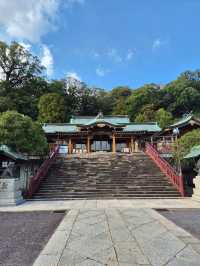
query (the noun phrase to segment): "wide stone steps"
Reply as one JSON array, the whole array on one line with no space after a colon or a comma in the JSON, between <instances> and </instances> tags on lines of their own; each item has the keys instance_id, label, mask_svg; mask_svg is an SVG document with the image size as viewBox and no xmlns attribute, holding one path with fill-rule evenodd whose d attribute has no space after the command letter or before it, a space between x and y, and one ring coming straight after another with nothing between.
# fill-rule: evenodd
<instances>
[{"instance_id":1,"label":"wide stone steps","mask_svg":"<svg viewBox=\"0 0 200 266\"><path fill-rule=\"evenodd\" d=\"M77 190L82 191L84 188L84 191L94 190L99 191L103 190L108 191L121 190L119 191L135 190L139 190L143 189L148 190L164 190L164 191L168 190L172 190L176 191L176 189L169 185L164 187L160 185L154 186L144 186L146 185L138 186L123 186L109 187L101 186L103 187L93 185L89 186L80 186L82 187L74 186L65 186L67 187L61 186L54 186L42 187L41 186L40 191L47 191L50 189L52 190L50 191L57 190L61 190L65 191L70 190Z\"/></svg>"},{"instance_id":2,"label":"wide stone steps","mask_svg":"<svg viewBox=\"0 0 200 266\"><path fill-rule=\"evenodd\" d=\"M38 191L34 196L34 200L57 199L97 199L130 198L175 198L180 196L179 192L176 189L171 183L169 179L164 175L149 157L142 153L137 154L128 155L122 154L100 154L93 157L78 157L78 156L71 158L58 158L50 170L48 175L42 182Z\"/></svg>"},{"instance_id":3,"label":"wide stone steps","mask_svg":"<svg viewBox=\"0 0 200 266\"><path fill-rule=\"evenodd\" d=\"M113 188L113 185L121 187L125 187L129 186L132 187L136 187L141 186L148 187L147 183L145 181L137 182L129 182L123 183L125 182L119 182L111 184L110 183L109 181L103 183L97 183L93 180L91 178L90 182L86 182L84 181L76 183L77 182L71 182L67 183L63 181L58 184L53 183L53 181L50 183L46 182L41 185L41 189L43 187L62 187L77 186L77 185L81 187L87 186L91 187L93 186L97 188L98 187L102 187ZM171 186L171 183L162 181L163 182L156 181L158 182L151 182L151 187L161 186L166 185Z\"/></svg>"},{"instance_id":4,"label":"wide stone steps","mask_svg":"<svg viewBox=\"0 0 200 266\"><path fill-rule=\"evenodd\" d=\"M45 196L43 193L39 193L35 196L42 198L40 199L45 199L46 197L50 198L61 197L63 198L84 197L87 199L92 197L94 196L99 198L102 196L106 198L111 198L109 197L117 198L118 196L121 197L133 197L137 195L146 196L150 197L158 195L160 196L173 197L178 197L179 194L172 191L173 192L164 193L163 191L143 193L138 191L129 192L125 193L120 193L116 191L112 193L106 192L99 193L89 192L81 193L83 192L76 191L72 192L69 191L65 192L59 192L59 194L45 193Z\"/></svg>"}]
</instances>

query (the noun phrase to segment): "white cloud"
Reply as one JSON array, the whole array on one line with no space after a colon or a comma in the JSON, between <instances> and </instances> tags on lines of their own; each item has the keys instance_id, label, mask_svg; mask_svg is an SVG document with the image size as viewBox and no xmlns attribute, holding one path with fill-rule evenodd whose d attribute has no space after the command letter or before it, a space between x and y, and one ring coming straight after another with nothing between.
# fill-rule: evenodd
<instances>
[{"instance_id":1,"label":"white cloud","mask_svg":"<svg viewBox=\"0 0 200 266\"><path fill-rule=\"evenodd\" d=\"M45 45L42 46L43 51L41 59L41 63L46 69L47 76L52 76L53 72L54 63L53 56L49 48Z\"/></svg>"},{"instance_id":2,"label":"white cloud","mask_svg":"<svg viewBox=\"0 0 200 266\"><path fill-rule=\"evenodd\" d=\"M32 42L39 42L42 36L48 32L55 29L55 23L58 18L57 14L60 7L62 3L62 8L68 7L67 8L71 7L75 4L84 4L85 0L29 0L0 0L0 24L1 30L0 34L3 40L10 40L14 39L19 41L20 40L24 40Z\"/></svg>"},{"instance_id":3,"label":"white cloud","mask_svg":"<svg viewBox=\"0 0 200 266\"><path fill-rule=\"evenodd\" d=\"M158 38L154 40L152 46L152 50L156 50L160 48L162 46L166 44L167 42L162 40L159 38Z\"/></svg>"},{"instance_id":4,"label":"white cloud","mask_svg":"<svg viewBox=\"0 0 200 266\"><path fill-rule=\"evenodd\" d=\"M95 52L92 53L92 57L95 58L99 58L100 57L100 53L95 51Z\"/></svg>"},{"instance_id":5,"label":"white cloud","mask_svg":"<svg viewBox=\"0 0 200 266\"><path fill-rule=\"evenodd\" d=\"M132 60L132 59L134 55L134 51L133 51L129 49L126 56L126 60L128 61Z\"/></svg>"},{"instance_id":6,"label":"white cloud","mask_svg":"<svg viewBox=\"0 0 200 266\"><path fill-rule=\"evenodd\" d=\"M31 48L31 44L23 42L19 42L20 45L24 47L25 50L30 51Z\"/></svg>"},{"instance_id":7,"label":"white cloud","mask_svg":"<svg viewBox=\"0 0 200 266\"><path fill-rule=\"evenodd\" d=\"M4 30L4 34L12 38L23 40L27 40L31 42L36 42L40 40L41 36L48 32L50 30L54 28L54 21L60 4L60 0L15 0L7 1L9 0L0 0L0 24Z\"/></svg>"},{"instance_id":8,"label":"white cloud","mask_svg":"<svg viewBox=\"0 0 200 266\"><path fill-rule=\"evenodd\" d=\"M129 49L123 53L118 50L119 49L113 48L111 48L105 52L94 51L90 53L93 59L98 59L103 58L107 60L108 59L109 59L116 63L126 63L127 61L131 61L136 53L136 49ZM98 71L99 73L102 71Z\"/></svg>"},{"instance_id":9,"label":"white cloud","mask_svg":"<svg viewBox=\"0 0 200 266\"><path fill-rule=\"evenodd\" d=\"M111 72L107 69L105 69L100 66L96 68L96 74L100 77L104 77L107 73Z\"/></svg>"},{"instance_id":10,"label":"white cloud","mask_svg":"<svg viewBox=\"0 0 200 266\"><path fill-rule=\"evenodd\" d=\"M81 79L77 72L71 71L72 72L67 72L67 76L66 74L67 78L71 78L81 81Z\"/></svg>"},{"instance_id":11,"label":"white cloud","mask_svg":"<svg viewBox=\"0 0 200 266\"><path fill-rule=\"evenodd\" d=\"M107 54L108 56L116 62L121 63L123 59L122 58L119 54L117 50L118 49L113 48L109 50Z\"/></svg>"}]
</instances>

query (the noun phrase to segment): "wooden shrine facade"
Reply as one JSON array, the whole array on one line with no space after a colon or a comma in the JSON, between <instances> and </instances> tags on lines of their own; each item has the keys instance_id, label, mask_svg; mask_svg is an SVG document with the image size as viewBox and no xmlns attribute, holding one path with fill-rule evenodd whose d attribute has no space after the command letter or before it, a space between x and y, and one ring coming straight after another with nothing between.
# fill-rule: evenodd
<instances>
[{"instance_id":1,"label":"wooden shrine facade","mask_svg":"<svg viewBox=\"0 0 200 266\"><path fill-rule=\"evenodd\" d=\"M103 151L108 152L136 152L141 149L143 144L143 140L151 136L156 132L160 131L160 129L156 123L130 123L128 116L104 116L100 113L97 117L76 117L72 118L69 124L45 124L43 127L50 145L59 144L64 153L82 153L99 152Z\"/></svg>"}]
</instances>

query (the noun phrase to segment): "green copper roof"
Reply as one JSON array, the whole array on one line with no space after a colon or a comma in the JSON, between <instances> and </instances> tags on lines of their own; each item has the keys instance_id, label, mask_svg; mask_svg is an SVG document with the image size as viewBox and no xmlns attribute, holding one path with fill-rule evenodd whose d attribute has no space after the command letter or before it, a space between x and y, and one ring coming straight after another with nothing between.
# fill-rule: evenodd
<instances>
[{"instance_id":1,"label":"green copper roof","mask_svg":"<svg viewBox=\"0 0 200 266\"><path fill-rule=\"evenodd\" d=\"M157 132L161 131L161 130L157 123L151 122L149 123L131 123L124 125L123 126L123 131L121 132L138 132L142 131L151 132ZM47 134L66 133L75 133L80 131L78 126L70 124L45 124L43 125L43 129ZM101 123L105 123L105 120L104 122ZM120 125L118 124L117 124L118 126ZM92 121L91 122L92 124ZM93 122L94 124L94 121Z\"/></svg>"},{"instance_id":2,"label":"green copper roof","mask_svg":"<svg viewBox=\"0 0 200 266\"><path fill-rule=\"evenodd\" d=\"M16 160L27 160L27 157L20 153L14 151L6 145L0 145L0 153L5 155L10 158Z\"/></svg>"},{"instance_id":3,"label":"green copper roof","mask_svg":"<svg viewBox=\"0 0 200 266\"><path fill-rule=\"evenodd\" d=\"M88 125L96 123L107 123L115 125L125 124L130 123L128 116L99 116L99 115L95 117L93 116L76 116L71 118L70 122L71 124L84 125Z\"/></svg>"},{"instance_id":4,"label":"green copper roof","mask_svg":"<svg viewBox=\"0 0 200 266\"><path fill-rule=\"evenodd\" d=\"M45 124L43 125L43 129L47 134L54 133L71 133L78 132L79 130L77 126L76 125L68 124Z\"/></svg>"},{"instance_id":5,"label":"green copper roof","mask_svg":"<svg viewBox=\"0 0 200 266\"><path fill-rule=\"evenodd\" d=\"M156 122L150 122L148 123L133 123L126 125L126 126L123 131L126 132L130 132L134 131L135 132L139 131L156 132L160 132L161 130L161 129Z\"/></svg>"},{"instance_id":6,"label":"green copper roof","mask_svg":"<svg viewBox=\"0 0 200 266\"><path fill-rule=\"evenodd\" d=\"M120 126L125 124L119 123L118 124L116 120L115 122L114 119L111 121L107 120L109 119L104 118L100 118L96 117L96 118L92 120L86 124L84 125L87 126L88 126L96 124L107 124L115 126Z\"/></svg>"},{"instance_id":7,"label":"green copper roof","mask_svg":"<svg viewBox=\"0 0 200 266\"><path fill-rule=\"evenodd\" d=\"M189 116L184 117L175 123L171 125L170 124L170 128L178 127L187 123L191 120L194 120L200 123L200 120L192 115L187 115Z\"/></svg>"},{"instance_id":8,"label":"green copper roof","mask_svg":"<svg viewBox=\"0 0 200 266\"><path fill-rule=\"evenodd\" d=\"M200 145L192 147L190 151L184 158L187 159L194 158L200 156Z\"/></svg>"},{"instance_id":9,"label":"green copper roof","mask_svg":"<svg viewBox=\"0 0 200 266\"><path fill-rule=\"evenodd\" d=\"M161 131L161 130L157 123L153 122L145 123L130 123L128 116L105 116L100 112L96 117L92 116L76 116L71 119L69 124L45 124L43 125L43 129L47 134L56 133L75 133L80 131L81 126L85 127L90 126L94 124L109 124L114 126L115 127L119 127L120 125L123 129L122 132L138 132L142 131L151 132L157 132Z\"/></svg>"}]
</instances>

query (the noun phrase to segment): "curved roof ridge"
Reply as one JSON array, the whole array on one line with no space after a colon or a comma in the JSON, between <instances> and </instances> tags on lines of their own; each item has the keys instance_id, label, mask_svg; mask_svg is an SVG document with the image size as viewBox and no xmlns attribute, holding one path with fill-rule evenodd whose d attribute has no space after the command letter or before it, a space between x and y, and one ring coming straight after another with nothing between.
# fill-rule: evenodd
<instances>
[{"instance_id":1,"label":"curved roof ridge","mask_svg":"<svg viewBox=\"0 0 200 266\"><path fill-rule=\"evenodd\" d=\"M70 126L73 125L73 124L70 123L44 123L42 124L43 126L48 126L48 125L55 125L55 126L58 125L59 126L69 125ZM74 125L75 125L75 124Z\"/></svg>"},{"instance_id":2,"label":"curved roof ridge","mask_svg":"<svg viewBox=\"0 0 200 266\"><path fill-rule=\"evenodd\" d=\"M169 126L169 129L171 127L175 127L188 122L192 119L194 119L194 120L199 122L200 124L200 118L199 118L192 114L189 115L185 117L183 117L176 122Z\"/></svg>"},{"instance_id":3,"label":"curved roof ridge","mask_svg":"<svg viewBox=\"0 0 200 266\"><path fill-rule=\"evenodd\" d=\"M158 122L156 121L153 121L149 122L131 122L127 124L140 125L158 125Z\"/></svg>"}]
</instances>

